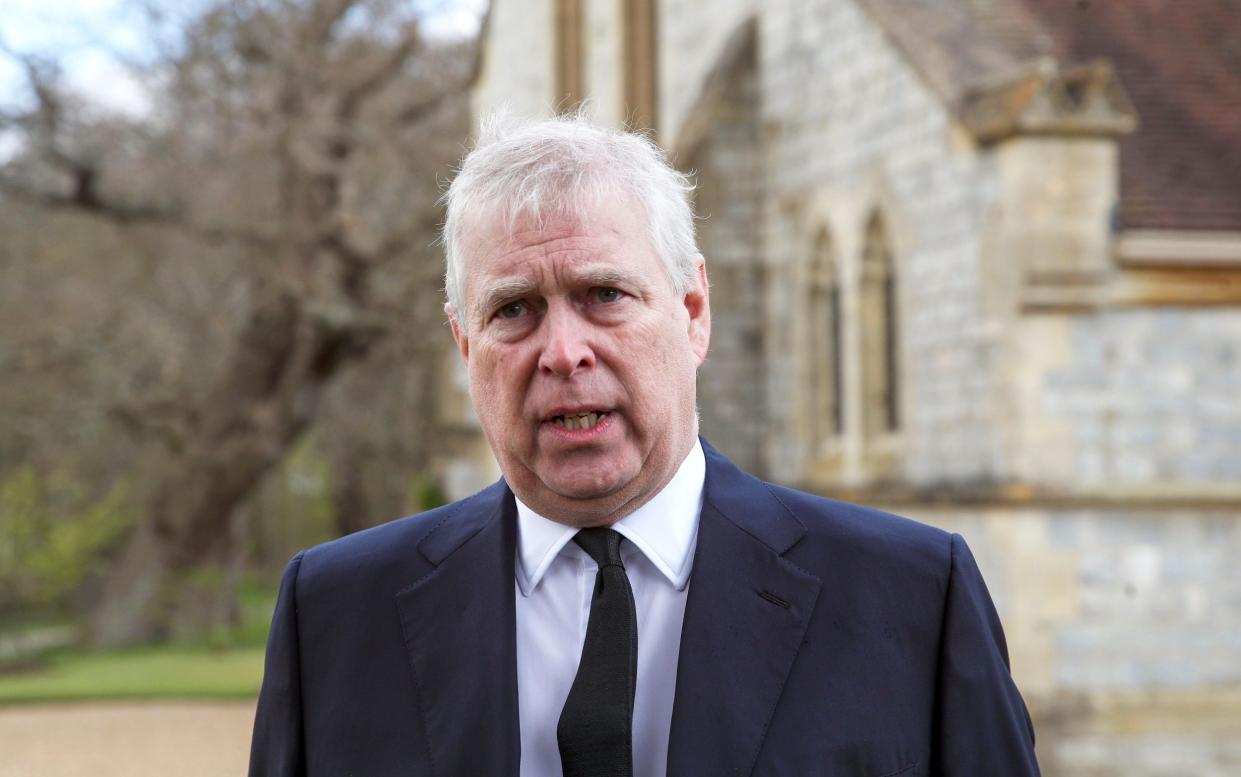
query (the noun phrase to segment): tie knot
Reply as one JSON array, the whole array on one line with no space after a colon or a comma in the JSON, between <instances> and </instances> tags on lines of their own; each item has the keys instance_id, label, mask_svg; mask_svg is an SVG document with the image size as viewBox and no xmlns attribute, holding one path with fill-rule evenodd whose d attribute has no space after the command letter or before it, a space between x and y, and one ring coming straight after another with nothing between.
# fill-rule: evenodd
<instances>
[{"instance_id":1,"label":"tie knot","mask_svg":"<svg viewBox=\"0 0 1241 777\"><path fill-rule=\"evenodd\" d=\"M582 529L574 536L574 542L586 552L595 562L601 568L610 564L624 567L620 554L620 544L623 537L614 530L604 527Z\"/></svg>"}]
</instances>

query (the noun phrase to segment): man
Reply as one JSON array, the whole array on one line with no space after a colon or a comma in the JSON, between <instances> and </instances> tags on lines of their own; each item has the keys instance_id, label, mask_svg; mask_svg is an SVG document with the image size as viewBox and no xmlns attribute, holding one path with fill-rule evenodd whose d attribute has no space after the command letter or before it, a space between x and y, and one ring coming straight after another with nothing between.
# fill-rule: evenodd
<instances>
[{"instance_id":1,"label":"man","mask_svg":"<svg viewBox=\"0 0 1241 777\"><path fill-rule=\"evenodd\" d=\"M694 381L711 337L705 260L695 250L688 184L647 140L569 118L488 129L446 194L447 310L480 422L505 478L464 501L362 532L297 555L285 572L273 625L252 750L251 775L663 776L703 775L1036 776L1030 718L1010 677L1002 627L963 539L904 519L767 484L741 472L697 436Z\"/></svg>"}]
</instances>

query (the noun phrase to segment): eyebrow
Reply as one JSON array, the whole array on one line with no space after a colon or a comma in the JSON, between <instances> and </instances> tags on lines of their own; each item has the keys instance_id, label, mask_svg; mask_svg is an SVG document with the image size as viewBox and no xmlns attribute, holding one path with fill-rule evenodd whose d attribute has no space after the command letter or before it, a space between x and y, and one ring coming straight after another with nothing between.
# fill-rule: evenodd
<instances>
[{"instance_id":1,"label":"eyebrow","mask_svg":"<svg viewBox=\"0 0 1241 777\"><path fill-rule=\"evenodd\" d=\"M593 270L588 269L580 275L580 281L592 287L609 286L623 286L633 288L645 288L646 284L645 279L639 275L611 268L600 268Z\"/></svg>"},{"instance_id":2,"label":"eyebrow","mask_svg":"<svg viewBox=\"0 0 1241 777\"><path fill-rule=\"evenodd\" d=\"M492 286L483 290L480 295L481 302L479 312L485 316L505 301L528 296L537 291L539 285L535 280L518 278L498 281ZM611 268L587 269L583 272L574 274L575 284L593 287L602 287L619 286L634 289L646 289L647 281L641 275Z\"/></svg>"},{"instance_id":3,"label":"eyebrow","mask_svg":"<svg viewBox=\"0 0 1241 777\"><path fill-rule=\"evenodd\" d=\"M537 283L527 279L502 280L481 293L479 313L483 315L487 315L503 302L528 295L537 289Z\"/></svg>"}]
</instances>

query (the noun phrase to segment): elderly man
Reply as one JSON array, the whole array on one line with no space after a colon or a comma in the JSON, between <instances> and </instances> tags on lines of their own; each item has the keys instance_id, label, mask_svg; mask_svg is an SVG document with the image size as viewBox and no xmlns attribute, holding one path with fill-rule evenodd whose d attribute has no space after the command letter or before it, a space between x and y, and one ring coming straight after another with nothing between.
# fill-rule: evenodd
<instances>
[{"instance_id":1,"label":"elderly man","mask_svg":"<svg viewBox=\"0 0 1241 777\"><path fill-rule=\"evenodd\" d=\"M447 312L482 427L505 477L461 502L365 531L298 554L285 572L273 625L254 735L250 775L394 775L568 777L693 775L1036 776L1030 718L1011 679L999 620L963 539L898 517L766 484L738 470L698 436L694 384L711 336L706 266L695 248L688 183L647 139L568 118L486 130L446 194Z\"/></svg>"}]
</instances>

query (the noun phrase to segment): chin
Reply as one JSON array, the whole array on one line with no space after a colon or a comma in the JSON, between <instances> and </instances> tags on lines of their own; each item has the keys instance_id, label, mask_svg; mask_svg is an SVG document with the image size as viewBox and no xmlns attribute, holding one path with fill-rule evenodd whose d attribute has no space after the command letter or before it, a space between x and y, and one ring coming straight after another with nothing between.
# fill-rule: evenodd
<instances>
[{"instance_id":1,"label":"chin","mask_svg":"<svg viewBox=\"0 0 1241 777\"><path fill-rule=\"evenodd\" d=\"M606 498L620 490L620 486L595 482L588 483L568 482L553 483L544 483L552 492L561 497L572 500L593 500Z\"/></svg>"},{"instance_id":2,"label":"chin","mask_svg":"<svg viewBox=\"0 0 1241 777\"><path fill-rule=\"evenodd\" d=\"M542 479L545 486L554 493L561 497L573 500L590 500L601 499L614 495L630 482L632 478L623 478L612 475L602 478L597 471L572 475L550 476Z\"/></svg>"}]
</instances>

